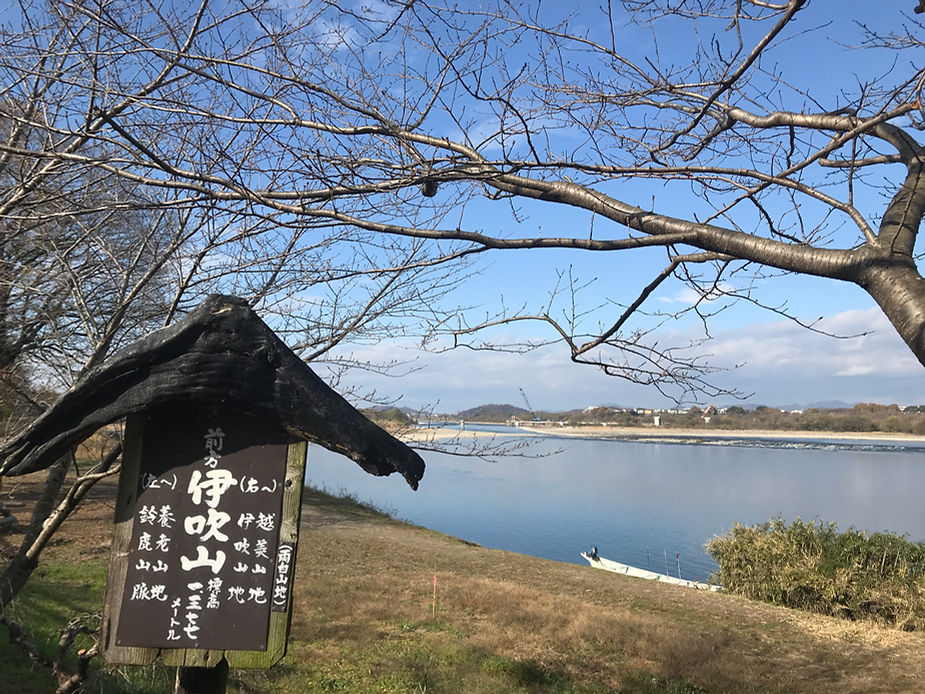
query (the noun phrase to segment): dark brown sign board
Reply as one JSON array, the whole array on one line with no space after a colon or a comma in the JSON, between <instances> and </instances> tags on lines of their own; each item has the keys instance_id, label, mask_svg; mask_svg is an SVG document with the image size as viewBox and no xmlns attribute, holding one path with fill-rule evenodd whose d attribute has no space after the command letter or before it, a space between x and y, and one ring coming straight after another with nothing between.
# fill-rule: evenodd
<instances>
[{"instance_id":1,"label":"dark brown sign board","mask_svg":"<svg viewBox=\"0 0 925 694\"><path fill-rule=\"evenodd\" d=\"M232 411L207 412L174 408L133 416L128 420L104 613L103 647L108 662L119 664L146 664L158 659L169 666L212 667L224 657L231 667L270 667L285 655L291 612L291 594L298 536L298 525L307 446L304 441L295 441L274 422L246 417Z\"/></svg>"}]
</instances>

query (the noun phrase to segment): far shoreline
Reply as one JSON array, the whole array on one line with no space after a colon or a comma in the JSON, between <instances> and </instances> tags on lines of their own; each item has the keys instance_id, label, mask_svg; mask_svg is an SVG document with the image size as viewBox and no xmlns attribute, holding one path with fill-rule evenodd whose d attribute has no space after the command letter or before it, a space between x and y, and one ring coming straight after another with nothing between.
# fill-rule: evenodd
<instances>
[{"instance_id":1,"label":"far shoreline","mask_svg":"<svg viewBox=\"0 0 925 694\"><path fill-rule=\"evenodd\" d=\"M522 436L524 432L541 436L571 438L585 438L669 442L679 439L745 439L827 441L838 440L887 442L892 443L925 444L925 436L902 432L849 432L794 430L743 429L739 430L679 428L647 426L642 427L608 426L533 426L521 424L507 432L495 432L429 427L403 432L400 437L407 442L421 442L431 440L463 439ZM486 422L481 424L502 426L506 425Z\"/></svg>"}]
</instances>

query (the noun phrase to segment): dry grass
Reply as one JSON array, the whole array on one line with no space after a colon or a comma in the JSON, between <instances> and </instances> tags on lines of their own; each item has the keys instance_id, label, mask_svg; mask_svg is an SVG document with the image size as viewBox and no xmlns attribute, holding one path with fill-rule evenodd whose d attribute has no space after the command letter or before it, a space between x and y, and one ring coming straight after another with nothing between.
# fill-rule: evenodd
<instances>
[{"instance_id":1,"label":"dry grass","mask_svg":"<svg viewBox=\"0 0 925 694\"><path fill-rule=\"evenodd\" d=\"M274 670L235 672L233 691L256 692L612 692L740 693L825 692L919 692L925 690L925 665L921 657L925 636L801 613L724 594L700 592L474 546L424 529L405 525L314 492L305 499L289 656ZM48 559L73 562L98 557L112 517L111 497L99 494L70 522ZM432 614L433 575L438 575L436 614Z\"/></svg>"},{"instance_id":2,"label":"dry grass","mask_svg":"<svg viewBox=\"0 0 925 694\"><path fill-rule=\"evenodd\" d=\"M873 621L907 631L921 631L925 625L925 580L920 572L925 559L925 544L913 542L906 537L888 533L866 533L851 528L840 532L835 523L795 520L788 525L778 517L762 524L753 526L734 525L724 536L714 538L707 543L707 550L719 564L718 580L731 592L775 604L842 618Z\"/></svg>"},{"instance_id":3,"label":"dry grass","mask_svg":"<svg viewBox=\"0 0 925 694\"><path fill-rule=\"evenodd\" d=\"M830 683L832 692L917 691L925 672L917 654L925 642L919 634L905 634L870 626L859 626L760 604L728 595L704 593L632 579L574 566L470 546L432 532L382 520L366 521L345 517L342 522L315 525L313 514L323 515L328 503L318 496L307 505L299 584L305 586L297 612L301 616L292 633L298 638L322 643L336 624L335 638L399 639L402 625L425 625L430 619L433 573L439 575L437 621L472 647L509 659L535 662L575 682L600 684L615 692L634 673L643 669L660 678L689 681L711 692L824 691L819 684Z\"/></svg>"}]
</instances>

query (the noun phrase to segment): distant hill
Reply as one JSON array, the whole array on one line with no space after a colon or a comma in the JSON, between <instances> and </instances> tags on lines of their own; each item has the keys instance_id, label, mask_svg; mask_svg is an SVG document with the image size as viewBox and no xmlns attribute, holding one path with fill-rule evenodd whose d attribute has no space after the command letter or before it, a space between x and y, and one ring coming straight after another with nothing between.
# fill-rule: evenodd
<instances>
[{"instance_id":1,"label":"distant hill","mask_svg":"<svg viewBox=\"0 0 925 694\"><path fill-rule=\"evenodd\" d=\"M414 420L403 408L391 407L374 407L361 410L364 415L379 426L388 431L394 431L413 424Z\"/></svg>"},{"instance_id":2,"label":"distant hill","mask_svg":"<svg viewBox=\"0 0 925 694\"><path fill-rule=\"evenodd\" d=\"M488 422L506 422L512 417L516 417L520 419L528 418L531 413L523 408L507 404L485 404L456 413L461 419Z\"/></svg>"}]
</instances>

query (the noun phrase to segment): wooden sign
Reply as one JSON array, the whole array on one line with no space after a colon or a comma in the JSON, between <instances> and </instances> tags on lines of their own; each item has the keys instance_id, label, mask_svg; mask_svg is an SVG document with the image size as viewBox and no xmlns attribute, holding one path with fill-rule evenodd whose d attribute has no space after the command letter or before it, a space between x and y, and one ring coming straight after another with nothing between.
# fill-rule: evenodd
<instances>
[{"instance_id":1,"label":"wooden sign","mask_svg":"<svg viewBox=\"0 0 925 694\"><path fill-rule=\"evenodd\" d=\"M168 665L211 667L224 657L232 667L268 667L284 656L291 612L291 597L306 449L305 442L294 442L277 424L232 413L172 410L152 411L128 420L109 581L104 609L104 652L110 663L145 664L158 658Z\"/></svg>"}]
</instances>

